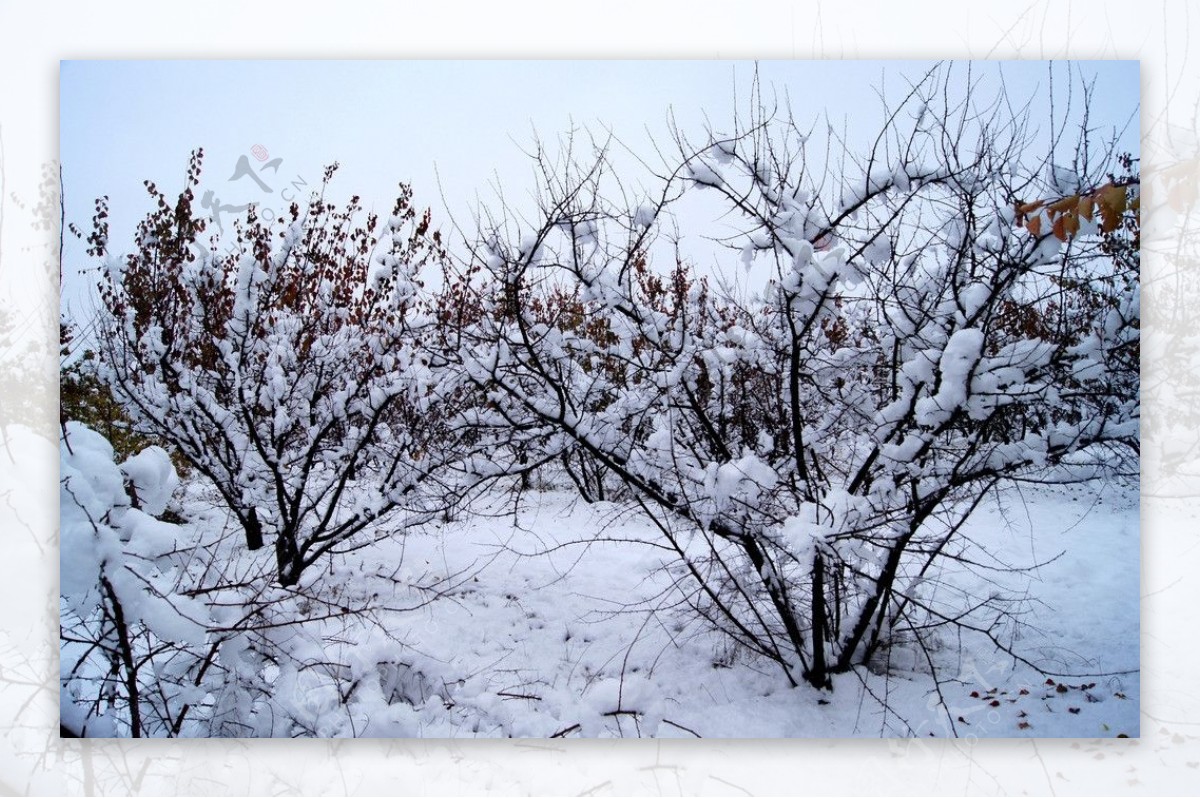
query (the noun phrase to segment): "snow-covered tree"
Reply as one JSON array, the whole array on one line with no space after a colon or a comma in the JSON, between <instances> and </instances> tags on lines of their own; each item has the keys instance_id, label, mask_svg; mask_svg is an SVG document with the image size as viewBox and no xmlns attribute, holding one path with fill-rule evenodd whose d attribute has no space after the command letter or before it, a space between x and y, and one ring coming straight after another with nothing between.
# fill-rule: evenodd
<instances>
[{"instance_id":1,"label":"snow-covered tree","mask_svg":"<svg viewBox=\"0 0 1200 798\"><path fill-rule=\"evenodd\" d=\"M1136 367L1140 316L1136 248L1112 257L1110 213L1134 214L1136 180L1114 180L1115 156L1064 115L1052 131L1037 132L1011 97L984 97L972 83L935 69L887 114L882 129L859 149L832 134L821 144L792 120L757 110L729 135L708 134L697 144L678 134L679 159L656 176L657 186L641 204L629 201L630 176L615 176L607 145L568 140L558 161L541 152L540 214L532 221L512 208L486 215L472 260L459 281L482 309L460 348L464 370L489 398L475 418L518 450L583 454L620 480L677 557L680 588L693 609L747 649L777 662L789 680L826 687L832 675L866 663L900 634L923 641L926 631L953 624L985 634L1007 651L1005 595L964 596L928 589L946 558L974 562L962 525L989 490L1012 481L1067 482L1135 472L1140 406ZM735 268L770 274L748 290L699 276L659 233L693 225L696 208L718 208L706 237L730 244ZM1073 160L1069 169L1054 160L1066 147Z\"/></svg>"},{"instance_id":2,"label":"snow-covered tree","mask_svg":"<svg viewBox=\"0 0 1200 798\"><path fill-rule=\"evenodd\" d=\"M403 184L389 219L362 213L357 196L343 209L325 202L323 188L304 209L294 204L286 221L272 226L258 219L253 209L236 225L232 241L205 236L206 220L192 207L203 160L199 151L191 158L185 189L173 204L152 182L145 185L157 206L139 225L131 253L120 255L108 237L106 200L98 200L89 253L102 260L95 371L143 432L171 443L214 485L244 528L248 548L257 550L273 534L279 583L290 586L323 554L358 545L357 533L390 513L397 529L425 521L455 499L440 481L459 453L451 420L461 387L452 375L440 373L426 345L436 314L423 296L422 269L435 268L445 256L440 234L431 228L430 215L414 209L411 190ZM355 491L356 479L370 471L371 490ZM325 174L326 188L336 167Z\"/></svg>"}]
</instances>

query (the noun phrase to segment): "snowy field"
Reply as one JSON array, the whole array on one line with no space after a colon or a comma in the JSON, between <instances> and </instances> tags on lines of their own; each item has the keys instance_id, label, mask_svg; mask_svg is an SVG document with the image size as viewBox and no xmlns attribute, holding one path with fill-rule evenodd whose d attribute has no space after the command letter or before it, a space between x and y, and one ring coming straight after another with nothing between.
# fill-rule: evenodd
<instances>
[{"instance_id":1,"label":"snowy field","mask_svg":"<svg viewBox=\"0 0 1200 798\"><path fill-rule=\"evenodd\" d=\"M244 714L247 734L412 737L837 737L850 736L1107 737L1138 734L1138 499L1136 487L1106 485L1014 490L981 505L963 536L971 559L995 568L990 583L962 568L927 580L925 590L1019 596L1016 658L998 652L982 634L932 631L922 647L899 640L875 666L836 676L832 692L789 686L773 663L752 660L699 623L681 602L654 531L638 516L612 503L584 504L572 493L547 489L484 497L475 516L392 538L381 528L376 543L311 569L297 590L266 588L278 609L314 619L273 639L303 666L267 666L262 673L272 701ZM204 490L191 485L182 509L193 517L178 532L219 548L229 526L227 516ZM270 568L268 549L252 555L239 548L243 569ZM220 697L199 696L197 719L221 709ZM227 643L221 656L238 655Z\"/></svg>"},{"instance_id":2,"label":"snowy field","mask_svg":"<svg viewBox=\"0 0 1200 798\"><path fill-rule=\"evenodd\" d=\"M1014 593L1028 589L1028 630L1020 635L1021 655L1046 671L1079 676L1051 678L996 652L982 637L933 652L942 683L940 698L918 647L893 649L890 667L839 676L830 695L808 687L789 688L776 668L722 653L722 641L698 626L681 607L656 548L604 542L608 538L654 541L654 536L636 516L623 517L615 505L585 505L566 493L527 493L512 519L478 520L413 537L405 557L408 569L461 573L447 597L411 614L395 616L392 630L408 647L395 652L426 691L409 726L363 729L368 733L432 736L805 737L944 735L1096 737L1138 733L1138 524L1136 491L1074 488L1010 494L981 508L967 535L1000 564L1022 566L1047 562L1026 574L1004 575ZM947 573L942 590L973 589L971 576ZM388 543L344 568L389 558Z\"/></svg>"}]
</instances>

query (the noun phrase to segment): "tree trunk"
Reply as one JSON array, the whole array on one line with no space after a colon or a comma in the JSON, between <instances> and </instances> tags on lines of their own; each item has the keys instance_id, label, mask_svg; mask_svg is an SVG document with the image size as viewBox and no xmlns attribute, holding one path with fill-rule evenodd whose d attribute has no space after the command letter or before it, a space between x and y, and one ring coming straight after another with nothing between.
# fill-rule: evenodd
<instances>
[{"instance_id":1,"label":"tree trunk","mask_svg":"<svg viewBox=\"0 0 1200 798\"><path fill-rule=\"evenodd\" d=\"M813 663L805 677L814 686L820 689L830 689L832 685L825 654L826 630L828 625L826 601L824 593L824 563L820 554L816 554L813 561L812 580L812 629Z\"/></svg>"},{"instance_id":2,"label":"tree trunk","mask_svg":"<svg viewBox=\"0 0 1200 798\"><path fill-rule=\"evenodd\" d=\"M284 530L280 530L276 538L276 545L277 571L279 584L285 588L296 584L305 566L302 556L295 543L294 537Z\"/></svg>"},{"instance_id":3,"label":"tree trunk","mask_svg":"<svg viewBox=\"0 0 1200 798\"><path fill-rule=\"evenodd\" d=\"M255 508L251 508L244 522L244 527L246 538L247 548L252 551L258 550L263 547L264 543L262 532L262 526Z\"/></svg>"}]
</instances>

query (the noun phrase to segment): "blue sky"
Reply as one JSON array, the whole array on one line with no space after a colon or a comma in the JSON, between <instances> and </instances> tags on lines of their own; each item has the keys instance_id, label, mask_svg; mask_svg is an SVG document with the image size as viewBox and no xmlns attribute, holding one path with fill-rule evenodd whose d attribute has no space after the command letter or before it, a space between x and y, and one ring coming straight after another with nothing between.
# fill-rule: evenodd
<instances>
[{"instance_id":1,"label":"blue sky","mask_svg":"<svg viewBox=\"0 0 1200 798\"><path fill-rule=\"evenodd\" d=\"M474 199L491 200L498 184L511 199L525 196L535 187L526 150L537 135L551 140L575 126L611 131L633 150L651 156L650 138L666 142L668 113L685 130L699 138L707 126L728 131L736 106L745 103L756 66L753 62L708 61L69 61L61 64L60 129L67 221L87 227L96 196L109 195L114 249L129 245L134 224L150 208L141 181L154 179L168 195L180 189L189 151L202 146L207 154L201 189L211 188L220 202L235 206L255 200L285 208L286 185L317 185L325 164L340 161L336 189L363 196L369 206L389 208L398 181L412 182L418 203L469 226ZM839 128L872 133L881 121L880 86L893 96L932 65L921 61L766 61L757 65L764 89L788 94L795 117L804 124L825 115ZM1124 127L1126 147L1137 151L1138 62L1059 62L1053 66L1055 81L1066 81L1069 66L1097 83L1092 123L1101 131ZM1002 75L1014 97L1044 99L1051 69L1046 62L977 62L972 68L992 82ZM86 261L81 244L67 245L63 306L72 313L87 313L88 278L75 273ZM267 195L247 177L231 180L239 160L257 144L270 160L280 158L277 171L260 173L273 194Z\"/></svg>"}]
</instances>

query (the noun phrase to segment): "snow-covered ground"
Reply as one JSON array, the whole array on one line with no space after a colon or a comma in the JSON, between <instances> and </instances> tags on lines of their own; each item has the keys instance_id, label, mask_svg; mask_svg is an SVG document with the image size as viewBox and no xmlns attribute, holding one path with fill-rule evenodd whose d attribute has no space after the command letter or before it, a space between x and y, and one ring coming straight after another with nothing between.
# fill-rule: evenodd
<instances>
[{"instance_id":1,"label":"snow-covered ground","mask_svg":"<svg viewBox=\"0 0 1200 798\"><path fill-rule=\"evenodd\" d=\"M1015 651L1027 664L997 650L981 635L946 626L921 647L898 644L875 667L836 677L832 693L788 685L778 667L738 652L680 607L665 551L652 545L655 532L637 515L612 504L586 505L570 493L552 490L490 496L461 520L391 538L381 529L376 543L311 568L300 587L348 611L328 613L296 598L298 611L334 616L294 631L292 653L317 665L267 670L276 699L291 720L275 717L258 733L422 737L835 737L848 736L1110 737L1139 734L1139 531L1137 487L1098 485L1012 490L982 505L963 532L973 546L962 555L993 568L948 569L922 589L979 596L1019 596ZM213 509L192 520L201 538L215 536L224 526L223 513ZM269 551L258 552L268 568Z\"/></svg>"}]
</instances>

